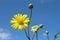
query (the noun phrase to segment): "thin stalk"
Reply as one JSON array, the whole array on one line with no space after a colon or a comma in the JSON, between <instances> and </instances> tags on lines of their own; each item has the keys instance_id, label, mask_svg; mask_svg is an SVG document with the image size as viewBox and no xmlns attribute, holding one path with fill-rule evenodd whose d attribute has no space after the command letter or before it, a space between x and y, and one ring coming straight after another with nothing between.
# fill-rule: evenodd
<instances>
[{"instance_id":1,"label":"thin stalk","mask_svg":"<svg viewBox=\"0 0 60 40\"><path fill-rule=\"evenodd\" d=\"M59 31L57 34L58 36L60 33Z\"/></svg>"},{"instance_id":2,"label":"thin stalk","mask_svg":"<svg viewBox=\"0 0 60 40\"><path fill-rule=\"evenodd\" d=\"M30 21L32 17L32 9L30 9L31 14L30 15Z\"/></svg>"},{"instance_id":3,"label":"thin stalk","mask_svg":"<svg viewBox=\"0 0 60 40\"><path fill-rule=\"evenodd\" d=\"M53 39L56 40L56 38Z\"/></svg>"},{"instance_id":4,"label":"thin stalk","mask_svg":"<svg viewBox=\"0 0 60 40\"><path fill-rule=\"evenodd\" d=\"M38 33L36 31L36 40L38 40Z\"/></svg>"},{"instance_id":5,"label":"thin stalk","mask_svg":"<svg viewBox=\"0 0 60 40\"><path fill-rule=\"evenodd\" d=\"M24 30L25 33L27 38L29 39L27 40L31 40L30 39L27 34L27 32L28 31Z\"/></svg>"},{"instance_id":6,"label":"thin stalk","mask_svg":"<svg viewBox=\"0 0 60 40\"><path fill-rule=\"evenodd\" d=\"M30 29L30 21L28 24L28 34L29 40L30 40L30 31L29 33ZM32 14L32 9L29 11L31 12L30 15L30 20L31 22Z\"/></svg>"},{"instance_id":7,"label":"thin stalk","mask_svg":"<svg viewBox=\"0 0 60 40\"><path fill-rule=\"evenodd\" d=\"M32 40L34 39L35 33L34 33L32 37Z\"/></svg>"},{"instance_id":8,"label":"thin stalk","mask_svg":"<svg viewBox=\"0 0 60 40\"><path fill-rule=\"evenodd\" d=\"M49 40L49 36L47 34L47 39Z\"/></svg>"}]
</instances>

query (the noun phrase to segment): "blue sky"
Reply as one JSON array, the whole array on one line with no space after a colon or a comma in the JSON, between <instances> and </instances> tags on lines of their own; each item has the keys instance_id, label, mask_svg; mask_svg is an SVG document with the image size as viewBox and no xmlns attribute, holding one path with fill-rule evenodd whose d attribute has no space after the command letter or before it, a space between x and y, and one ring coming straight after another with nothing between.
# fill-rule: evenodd
<instances>
[{"instance_id":1,"label":"blue sky","mask_svg":"<svg viewBox=\"0 0 60 40\"><path fill-rule=\"evenodd\" d=\"M58 33L60 30L60 0L0 0L0 40L27 40L27 39L23 31L15 30L11 27L10 21L13 16L14 15L18 13L23 13L21 14L27 13L29 17L30 13L30 11L28 7L28 4L31 3L34 5L33 12L32 11L33 14L31 22L31 25L29 26L40 25L38 24L42 24L45 26L40 30L38 32L39 36L39 40L47 40L47 38L45 34L45 31L48 30L49 32L49 34L50 40L53 40L53 35L54 33ZM59 37L60 39L60 36L58 36ZM32 35L32 32L31 33ZM7 37L8 37L8 38L7 39Z\"/></svg>"}]
</instances>

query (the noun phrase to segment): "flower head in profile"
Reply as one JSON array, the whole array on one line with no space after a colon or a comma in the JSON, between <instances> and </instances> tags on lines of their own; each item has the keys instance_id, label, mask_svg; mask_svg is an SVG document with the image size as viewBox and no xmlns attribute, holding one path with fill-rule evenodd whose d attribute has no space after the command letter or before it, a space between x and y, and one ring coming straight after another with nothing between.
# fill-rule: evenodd
<instances>
[{"instance_id":1,"label":"flower head in profile","mask_svg":"<svg viewBox=\"0 0 60 40\"><path fill-rule=\"evenodd\" d=\"M39 29L43 28L43 24L39 24L41 25L36 25L32 27L31 31L33 32L37 32Z\"/></svg>"},{"instance_id":2,"label":"flower head in profile","mask_svg":"<svg viewBox=\"0 0 60 40\"><path fill-rule=\"evenodd\" d=\"M38 25L36 25L32 27L31 31L33 32L37 32L39 28Z\"/></svg>"},{"instance_id":3,"label":"flower head in profile","mask_svg":"<svg viewBox=\"0 0 60 40\"><path fill-rule=\"evenodd\" d=\"M22 30L26 28L27 26L28 28L28 22L30 22L29 17L28 19L27 14L21 15L23 14L17 14L13 16L15 17L11 19L13 20L10 21L12 25L13 28L16 29L18 28L18 30Z\"/></svg>"}]
</instances>

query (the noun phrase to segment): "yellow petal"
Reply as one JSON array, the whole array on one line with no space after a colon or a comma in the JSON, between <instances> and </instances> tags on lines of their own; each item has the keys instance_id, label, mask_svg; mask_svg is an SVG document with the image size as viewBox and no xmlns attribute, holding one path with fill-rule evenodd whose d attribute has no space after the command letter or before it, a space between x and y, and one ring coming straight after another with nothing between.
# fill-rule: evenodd
<instances>
[{"instance_id":1,"label":"yellow petal","mask_svg":"<svg viewBox=\"0 0 60 40\"><path fill-rule=\"evenodd\" d=\"M18 24L12 24L12 26L15 30L16 28L17 30Z\"/></svg>"},{"instance_id":2,"label":"yellow petal","mask_svg":"<svg viewBox=\"0 0 60 40\"><path fill-rule=\"evenodd\" d=\"M21 30L23 30L24 27L21 25L19 25L18 29Z\"/></svg>"},{"instance_id":3,"label":"yellow petal","mask_svg":"<svg viewBox=\"0 0 60 40\"><path fill-rule=\"evenodd\" d=\"M23 17L26 18L27 16L27 14L24 14Z\"/></svg>"},{"instance_id":4,"label":"yellow petal","mask_svg":"<svg viewBox=\"0 0 60 40\"><path fill-rule=\"evenodd\" d=\"M13 18L18 18L22 17L22 14L18 14L13 16L15 17Z\"/></svg>"},{"instance_id":5,"label":"yellow petal","mask_svg":"<svg viewBox=\"0 0 60 40\"><path fill-rule=\"evenodd\" d=\"M15 20L11 20L10 23L17 23L17 21Z\"/></svg>"},{"instance_id":6,"label":"yellow petal","mask_svg":"<svg viewBox=\"0 0 60 40\"><path fill-rule=\"evenodd\" d=\"M28 19L24 20L24 23L31 22L29 21L31 20Z\"/></svg>"},{"instance_id":7,"label":"yellow petal","mask_svg":"<svg viewBox=\"0 0 60 40\"><path fill-rule=\"evenodd\" d=\"M24 24L25 27L28 27L28 24Z\"/></svg>"},{"instance_id":8,"label":"yellow petal","mask_svg":"<svg viewBox=\"0 0 60 40\"><path fill-rule=\"evenodd\" d=\"M27 18L27 14L24 14L23 16L23 20L25 20Z\"/></svg>"}]
</instances>

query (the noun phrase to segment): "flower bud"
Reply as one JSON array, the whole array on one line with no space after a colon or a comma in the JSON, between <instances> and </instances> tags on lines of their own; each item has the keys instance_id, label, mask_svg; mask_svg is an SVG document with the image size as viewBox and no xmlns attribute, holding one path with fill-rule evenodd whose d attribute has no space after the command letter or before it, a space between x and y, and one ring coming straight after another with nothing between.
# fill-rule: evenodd
<instances>
[{"instance_id":1,"label":"flower bud","mask_svg":"<svg viewBox=\"0 0 60 40\"><path fill-rule=\"evenodd\" d=\"M46 33L48 36L49 33L46 29Z\"/></svg>"},{"instance_id":2,"label":"flower bud","mask_svg":"<svg viewBox=\"0 0 60 40\"><path fill-rule=\"evenodd\" d=\"M54 34L54 38L58 37L57 36L57 34Z\"/></svg>"},{"instance_id":3,"label":"flower bud","mask_svg":"<svg viewBox=\"0 0 60 40\"><path fill-rule=\"evenodd\" d=\"M31 4L28 5L31 10L33 8L33 4L29 3Z\"/></svg>"},{"instance_id":4,"label":"flower bud","mask_svg":"<svg viewBox=\"0 0 60 40\"><path fill-rule=\"evenodd\" d=\"M39 28L43 28L43 24L41 24L40 23Z\"/></svg>"}]
</instances>

